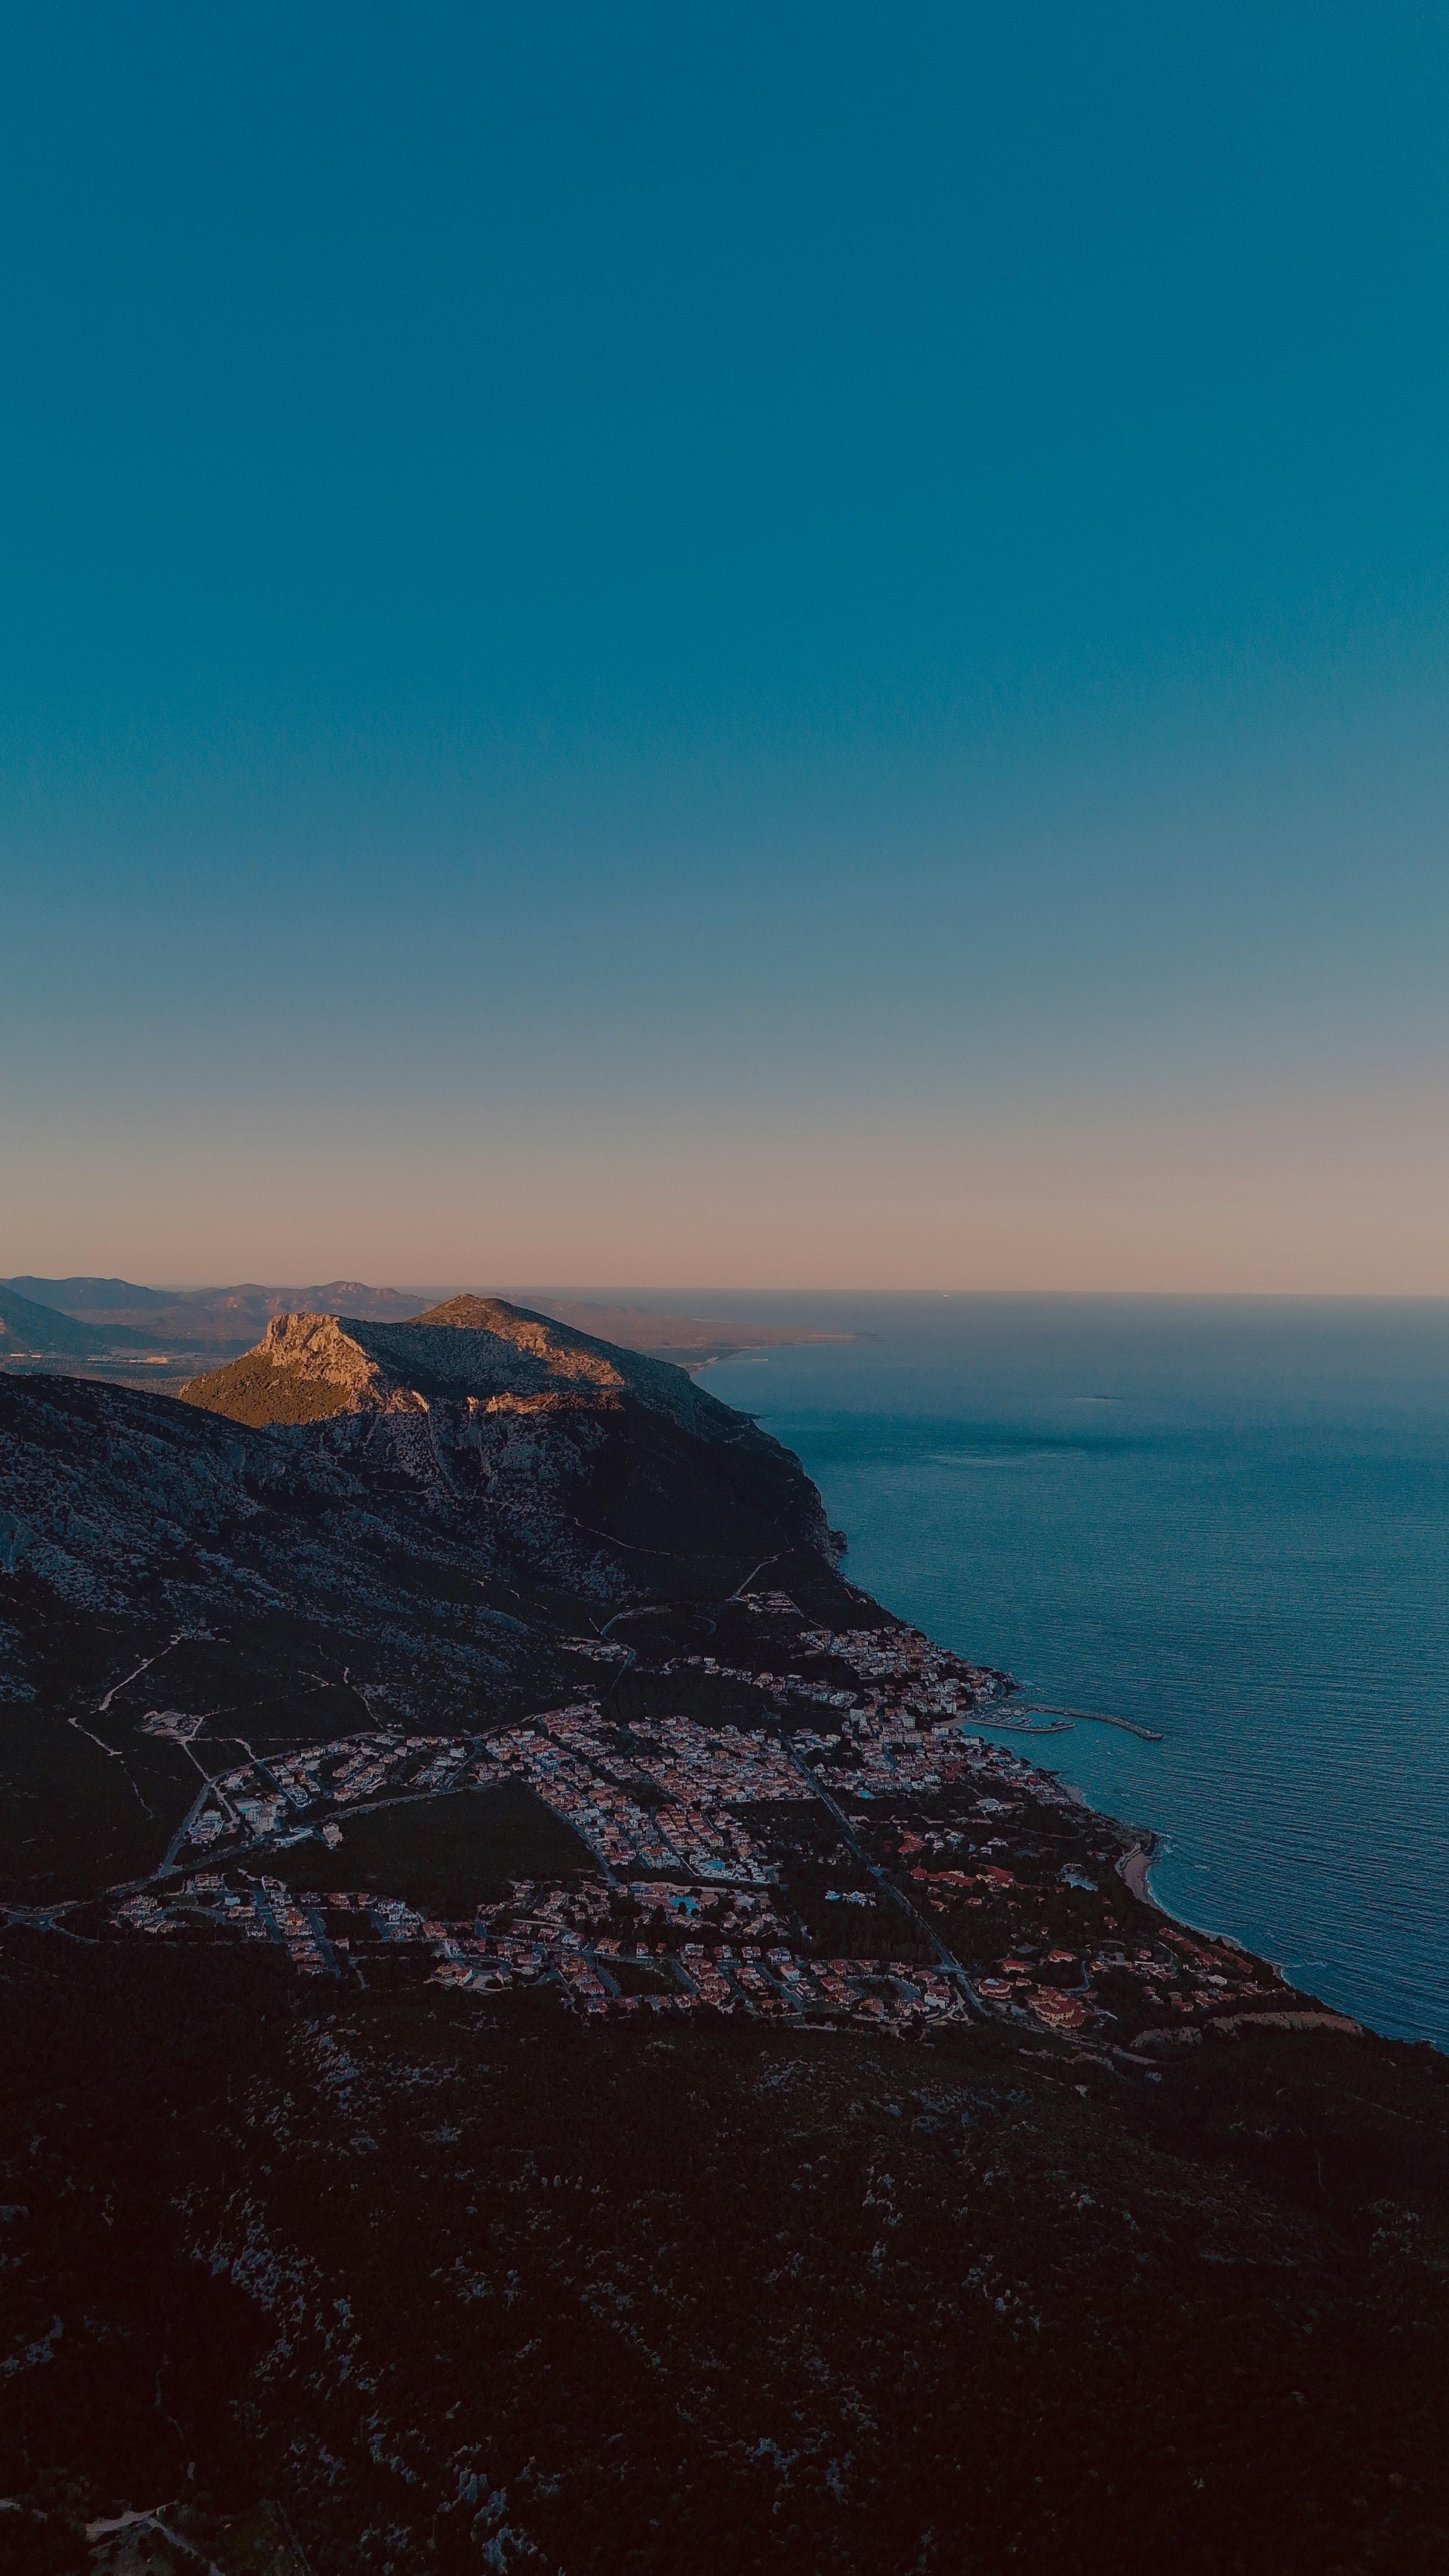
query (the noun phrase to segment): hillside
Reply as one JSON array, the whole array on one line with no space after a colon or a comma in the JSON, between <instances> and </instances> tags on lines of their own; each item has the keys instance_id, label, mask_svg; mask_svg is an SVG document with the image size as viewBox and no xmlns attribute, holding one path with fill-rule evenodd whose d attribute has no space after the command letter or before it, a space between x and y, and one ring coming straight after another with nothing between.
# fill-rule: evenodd
<instances>
[{"instance_id":1,"label":"hillside","mask_svg":"<svg viewBox=\"0 0 1449 2576\"><path fill-rule=\"evenodd\" d=\"M545 1629L525 1621L516 1599L488 1606L470 1533L417 1497L367 1482L339 1461L167 1399L76 1378L0 1375L0 1897L39 1902L154 1869L197 1794L198 1768L188 1737L203 1720L213 1741L306 1743L358 1726L463 1724L525 1705L567 1673Z\"/></svg>"},{"instance_id":2,"label":"hillside","mask_svg":"<svg viewBox=\"0 0 1449 2576\"><path fill-rule=\"evenodd\" d=\"M376 1407L387 1410L456 1398L515 1404L633 1399L704 1437L733 1442L748 1433L743 1417L702 1391L677 1367L589 1335L553 1318L497 1299L462 1294L398 1326L341 1314L299 1313L276 1317L257 1348L230 1367L197 1379L186 1398L250 1422L280 1417L307 1419L314 1401L320 1414Z\"/></svg>"},{"instance_id":3,"label":"hillside","mask_svg":"<svg viewBox=\"0 0 1449 2576\"><path fill-rule=\"evenodd\" d=\"M90 1320L124 1320L169 1305L172 1292L146 1287L117 1277L73 1276L60 1280L18 1273L4 1284L37 1303L51 1306L73 1316Z\"/></svg>"},{"instance_id":4,"label":"hillside","mask_svg":"<svg viewBox=\"0 0 1449 2576\"><path fill-rule=\"evenodd\" d=\"M79 1377L0 1376L0 1896L48 1897L155 1866L195 1794L197 1765L184 1730L204 1713L210 1737L295 1742L333 1737L349 1726L493 1724L583 1674L559 1640L654 1599L709 1603L728 1593L764 1559L779 1560L805 1595L837 1610L852 1597L836 1574L818 1495L789 1453L671 1367L600 1345L515 1309L465 1299L413 1327L280 1318L256 1353L194 1385L185 1404ZM143 1692L100 1701L131 1664L165 1687L160 1714Z\"/></svg>"},{"instance_id":5,"label":"hillside","mask_svg":"<svg viewBox=\"0 0 1449 2576\"><path fill-rule=\"evenodd\" d=\"M1145 2085L986 2037L928 2049L824 2032L577 2028L556 2010L518 2018L437 1986L402 1995L286 1978L280 1951L231 1956L163 1941L84 1947L18 1929L0 1938L8 2081L0 2106L0 2184L8 2210L3 2318L16 2367L0 2393L16 2576L188 2576L205 2561L234 2576L483 2576L499 2569L590 2576L962 2576L1261 2576L1441 2576L1449 2527L1444 2448L1447 2088L1403 2053L1297 2040ZM139 2511L144 2558L87 2549L86 2525Z\"/></svg>"},{"instance_id":6,"label":"hillside","mask_svg":"<svg viewBox=\"0 0 1449 2576\"><path fill-rule=\"evenodd\" d=\"M149 1337L141 1332L83 1322L46 1304L31 1300L8 1286L0 1286L0 1365L8 1355L85 1358L120 1349L140 1349L148 1346Z\"/></svg>"},{"instance_id":7,"label":"hillside","mask_svg":"<svg viewBox=\"0 0 1449 2576\"><path fill-rule=\"evenodd\" d=\"M339 1312L371 1321L407 1321L422 1315L437 1296L341 1279L302 1288L251 1283L187 1290L148 1287L114 1276L75 1275L59 1279L18 1273L4 1284L26 1299L90 1323L110 1323L164 1333L189 1347L218 1344L232 1351L263 1333L273 1317L290 1312ZM735 1350L766 1350L789 1344L842 1340L851 1336L776 1325L724 1321L628 1303L537 1292L537 1311L585 1334L638 1351L693 1360Z\"/></svg>"},{"instance_id":8,"label":"hillside","mask_svg":"<svg viewBox=\"0 0 1449 2576\"><path fill-rule=\"evenodd\" d=\"M681 1373L503 1302L462 1299L409 1324L293 1315L185 1404L76 1378L0 1375L0 2444L0 2542L19 2576L414 2576L893 2572L1217 2576L1439 2576L1449 2544L1441 2391L1449 2381L1449 2080L1435 2052L1381 2042L1239 1949L1159 1915L1140 1893L1141 1839L1015 1749L1009 1684L896 1621L837 1572L819 1498L791 1456Z\"/></svg>"}]
</instances>

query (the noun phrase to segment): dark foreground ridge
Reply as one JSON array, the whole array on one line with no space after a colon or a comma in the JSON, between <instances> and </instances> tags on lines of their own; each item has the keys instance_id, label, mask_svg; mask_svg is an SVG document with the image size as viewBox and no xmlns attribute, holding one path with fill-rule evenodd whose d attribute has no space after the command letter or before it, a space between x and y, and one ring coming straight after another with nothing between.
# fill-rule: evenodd
<instances>
[{"instance_id":1,"label":"dark foreground ridge","mask_svg":"<svg viewBox=\"0 0 1449 2576\"><path fill-rule=\"evenodd\" d=\"M672 1368L499 1301L462 1300L405 1322L291 1315L180 1403L78 1378L0 1376L0 1985L8 2073L0 2124L0 2564L38 2570L411 2571L942 2570L1428 2571L1449 2547L1442 2404L1449 2377L1449 2088L1442 2059L1368 2035L1239 1950L1177 1928L1143 1899L1140 1840L996 1740L1013 1715L1006 1679L942 1652L844 1579L816 1492L788 1452Z\"/></svg>"}]
</instances>

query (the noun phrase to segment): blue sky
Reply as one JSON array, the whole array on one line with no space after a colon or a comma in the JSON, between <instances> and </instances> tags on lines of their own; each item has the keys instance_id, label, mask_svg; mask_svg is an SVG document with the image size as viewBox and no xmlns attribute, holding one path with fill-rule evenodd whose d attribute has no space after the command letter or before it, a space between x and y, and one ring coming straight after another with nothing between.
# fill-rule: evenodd
<instances>
[{"instance_id":1,"label":"blue sky","mask_svg":"<svg viewBox=\"0 0 1449 2576\"><path fill-rule=\"evenodd\" d=\"M3 95L3 640L0 1270L627 1283L1444 1289L1449 1283L1445 653L1449 23L1432 7L751 6L101 6L7 11Z\"/></svg>"}]
</instances>

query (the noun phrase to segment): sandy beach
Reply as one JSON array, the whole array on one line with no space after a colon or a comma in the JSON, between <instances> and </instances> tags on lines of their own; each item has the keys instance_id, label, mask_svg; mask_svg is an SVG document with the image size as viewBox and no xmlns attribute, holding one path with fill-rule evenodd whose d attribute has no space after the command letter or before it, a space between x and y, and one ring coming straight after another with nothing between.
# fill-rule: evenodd
<instances>
[{"instance_id":1,"label":"sandy beach","mask_svg":"<svg viewBox=\"0 0 1449 2576\"><path fill-rule=\"evenodd\" d=\"M1153 1905L1157 1903L1149 1884L1149 1870L1159 1848L1157 1837L1153 1837L1146 1843L1135 1846L1123 1856L1118 1864L1119 1872L1132 1894L1142 1901Z\"/></svg>"}]
</instances>

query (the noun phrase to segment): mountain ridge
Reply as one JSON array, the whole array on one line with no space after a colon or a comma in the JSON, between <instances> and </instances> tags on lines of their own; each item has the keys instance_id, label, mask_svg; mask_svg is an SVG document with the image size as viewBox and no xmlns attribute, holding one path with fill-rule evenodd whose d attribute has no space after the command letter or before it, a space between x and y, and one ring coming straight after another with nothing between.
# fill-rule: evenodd
<instances>
[{"instance_id":1,"label":"mountain ridge","mask_svg":"<svg viewBox=\"0 0 1449 2576\"><path fill-rule=\"evenodd\" d=\"M273 1287L254 1282L187 1290L148 1287L121 1278L85 1275L57 1279L18 1273L3 1285L36 1305L50 1308L87 1324L132 1327L197 1348L214 1343L235 1350L261 1331L274 1314L290 1311L336 1311L343 1305L374 1320L406 1320L429 1303L424 1295L340 1279L305 1287Z\"/></svg>"},{"instance_id":2,"label":"mountain ridge","mask_svg":"<svg viewBox=\"0 0 1449 2576\"><path fill-rule=\"evenodd\" d=\"M267 1372L293 1377L297 1388L316 1387L319 1417L374 1401L394 1406L446 1396L517 1402L589 1394L593 1401L628 1393L679 1423L712 1437L742 1437L743 1418L701 1389L677 1365L606 1342L544 1313L466 1292L397 1325L329 1310L290 1313L273 1318L259 1344L235 1362L187 1382L181 1399L204 1404L253 1422L266 1399Z\"/></svg>"},{"instance_id":3,"label":"mountain ridge","mask_svg":"<svg viewBox=\"0 0 1449 2576\"><path fill-rule=\"evenodd\" d=\"M619 1550L653 1566L649 1581L677 1589L684 1563L698 1580L698 1559L804 1550L832 1570L839 1552L817 1491L792 1453L672 1364L602 1342L507 1301L464 1296L400 1325L334 1315L279 1316L251 1353L186 1383L181 1400L254 1428L277 1430L426 1491L449 1508L467 1510L506 1555L526 1530L558 1578L585 1595L599 1589L601 1563L617 1566Z\"/></svg>"}]
</instances>

